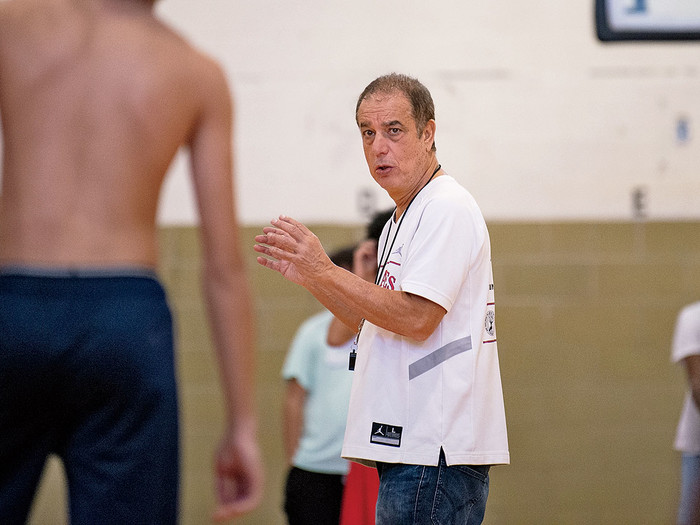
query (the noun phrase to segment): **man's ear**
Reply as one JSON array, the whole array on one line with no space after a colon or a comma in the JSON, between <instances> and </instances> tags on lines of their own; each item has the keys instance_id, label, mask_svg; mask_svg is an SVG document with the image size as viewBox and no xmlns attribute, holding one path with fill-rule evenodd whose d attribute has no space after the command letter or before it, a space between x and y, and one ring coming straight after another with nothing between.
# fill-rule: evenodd
<instances>
[{"instance_id":1,"label":"man's ear","mask_svg":"<svg viewBox=\"0 0 700 525\"><path fill-rule=\"evenodd\" d=\"M430 151L435 140L436 122L431 118L426 124L422 133L422 138L428 149Z\"/></svg>"}]
</instances>

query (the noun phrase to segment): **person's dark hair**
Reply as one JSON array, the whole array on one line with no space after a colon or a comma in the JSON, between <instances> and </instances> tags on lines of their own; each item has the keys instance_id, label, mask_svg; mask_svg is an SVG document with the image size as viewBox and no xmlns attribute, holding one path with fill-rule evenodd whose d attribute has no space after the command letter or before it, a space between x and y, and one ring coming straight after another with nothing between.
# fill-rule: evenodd
<instances>
[{"instance_id":1,"label":"person's dark hair","mask_svg":"<svg viewBox=\"0 0 700 525\"><path fill-rule=\"evenodd\" d=\"M343 268L349 271L352 271L353 261L353 255L355 250L355 246L351 246L339 249L330 254L329 257L334 264Z\"/></svg>"},{"instance_id":2,"label":"person's dark hair","mask_svg":"<svg viewBox=\"0 0 700 525\"><path fill-rule=\"evenodd\" d=\"M366 233L366 238L378 241L384 227L392 215L394 209L391 208L383 211L376 212L367 226Z\"/></svg>"},{"instance_id":3,"label":"person's dark hair","mask_svg":"<svg viewBox=\"0 0 700 525\"><path fill-rule=\"evenodd\" d=\"M429 91L421 82L416 79L403 74L392 73L377 78L366 87L359 97L356 106L355 118L357 123L358 112L362 101L375 94L379 93L383 94L400 93L404 95L409 101L412 109L412 113L419 135L422 133L426 125L429 120L435 120L435 112L433 99ZM436 150L435 142L433 141L432 150Z\"/></svg>"}]
</instances>

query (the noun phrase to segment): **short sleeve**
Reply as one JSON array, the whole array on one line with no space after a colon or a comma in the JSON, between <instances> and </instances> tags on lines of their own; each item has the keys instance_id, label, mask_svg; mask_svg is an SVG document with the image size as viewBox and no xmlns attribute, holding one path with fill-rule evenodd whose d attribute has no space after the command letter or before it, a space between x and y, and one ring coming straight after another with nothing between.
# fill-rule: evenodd
<instances>
[{"instance_id":1,"label":"short sleeve","mask_svg":"<svg viewBox=\"0 0 700 525\"><path fill-rule=\"evenodd\" d=\"M700 354L700 302L697 302L683 308L679 314L677 319L673 338L672 349L672 362L679 362L685 358L692 355Z\"/></svg>"},{"instance_id":2,"label":"short sleeve","mask_svg":"<svg viewBox=\"0 0 700 525\"><path fill-rule=\"evenodd\" d=\"M405 267L401 282L401 289L433 301L449 311L469 271L472 262L481 249L486 237L485 226L480 214L474 212L469 202L456 198L440 198L429 201L423 210L416 234L404 261Z\"/></svg>"},{"instance_id":3,"label":"short sleeve","mask_svg":"<svg viewBox=\"0 0 700 525\"><path fill-rule=\"evenodd\" d=\"M285 380L296 379L302 387L308 391L314 383L314 366L319 350L319 337L325 337L324 327L327 326L322 321L320 314L305 321L298 329L292 341L282 369L282 376ZM321 336L318 333L323 332Z\"/></svg>"}]
</instances>

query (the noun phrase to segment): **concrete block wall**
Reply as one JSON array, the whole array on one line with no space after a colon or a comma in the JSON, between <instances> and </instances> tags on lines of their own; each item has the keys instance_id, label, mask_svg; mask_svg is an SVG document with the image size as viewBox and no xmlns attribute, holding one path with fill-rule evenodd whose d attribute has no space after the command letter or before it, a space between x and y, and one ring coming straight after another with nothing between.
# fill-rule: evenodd
<instances>
[{"instance_id":1,"label":"concrete block wall","mask_svg":"<svg viewBox=\"0 0 700 525\"><path fill-rule=\"evenodd\" d=\"M683 394L685 375L669 363L670 344L677 311L685 304L700 298L700 223L552 223L546 224L490 224L496 287L497 327L513 465L493 470L489 523L582 524L673 523L677 501L679 457L671 448Z\"/></svg>"},{"instance_id":2,"label":"concrete block wall","mask_svg":"<svg viewBox=\"0 0 700 525\"><path fill-rule=\"evenodd\" d=\"M493 469L486 524L672 524L677 501L679 458L671 447L684 390L684 374L669 363L670 343L677 310L700 297L700 222L653 223L497 223L490 223L497 301L497 331L513 464ZM207 524L213 506L212 459L222 427L222 408L217 375L199 288L199 253L196 229L189 227L168 227L161 230L162 263L160 269L177 321L182 428L182 525ZM299 322L321 308L307 292L254 263L253 237L262 227L244 227L241 236L245 248L250 250L250 275L255 297L257 325L257 399L267 478L265 501L258 511L236 522L245 525L283 525L281 505L285 471L280 418L284 386L279 373L287 347ZM65 495L60 465L51 461L35 506L30 525L62 525ZM362 234L358 227L317 225L312 227L328 251L355 242Z\"/></svg>"}]
</instances>

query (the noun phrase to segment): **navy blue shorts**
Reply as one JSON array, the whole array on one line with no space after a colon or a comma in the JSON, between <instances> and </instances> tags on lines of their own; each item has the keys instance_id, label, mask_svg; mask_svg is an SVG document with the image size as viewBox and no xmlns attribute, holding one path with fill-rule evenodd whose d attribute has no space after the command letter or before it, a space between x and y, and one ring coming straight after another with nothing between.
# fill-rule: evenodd
<instances>
[{"instance_id":1,"label":"navy blue shorts","mask_svg":"<svg viewBox=\"0 0 700 525\"><path fill-rule=\"evenodd\" d=\"M25 523L48 454L56 454L63 460L68 483L71 524L120 523L174 524L177 520L178 479L178 414L174 359L172 320L163 288L153 276L55 277L14 274L6 271L0 275L0 520L4 524Z\"/></svg>"}]
</instances>

